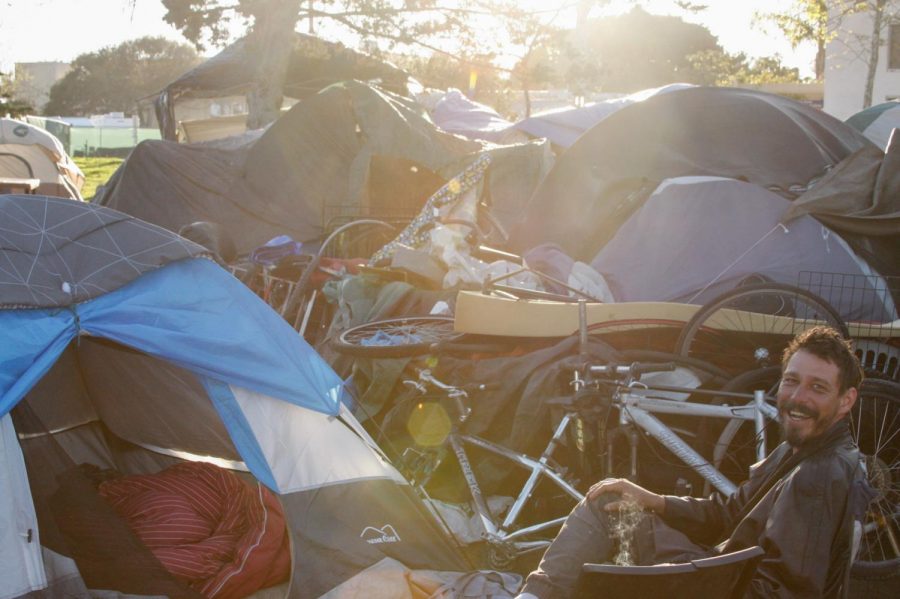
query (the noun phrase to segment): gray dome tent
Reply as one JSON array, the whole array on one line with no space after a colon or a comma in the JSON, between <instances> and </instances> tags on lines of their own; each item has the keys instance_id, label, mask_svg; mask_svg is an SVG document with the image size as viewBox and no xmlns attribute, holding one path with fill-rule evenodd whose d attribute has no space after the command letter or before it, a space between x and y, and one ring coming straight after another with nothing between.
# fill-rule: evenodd
<instances>
[{"instance_id":1,"label":"gray dome tent","mask_svg":"<svg viewBox=\"0 0 900 599\"><path fill-rule=\"evenodd\" d=\"M878 284L877 274L861 260L841 237L808 215L785 220L792 203L778 195L751 183L716 177L682 177L664 181L638 210L628 218L615 235L593 260L592 266L605 277L618 301L668 301L703 305L745 280L768 280L791 285L803 285L824 273L841 275L857 283L857 288L827 289L826 298L847 321L892 322L897 316L885 283Z\"/></svg>"}]
</instances>

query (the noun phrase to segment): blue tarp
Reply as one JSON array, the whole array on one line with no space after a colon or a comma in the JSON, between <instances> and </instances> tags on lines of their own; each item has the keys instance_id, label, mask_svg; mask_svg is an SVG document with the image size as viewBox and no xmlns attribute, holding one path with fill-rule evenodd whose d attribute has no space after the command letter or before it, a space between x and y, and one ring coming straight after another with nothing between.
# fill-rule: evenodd
<instances>
[{"instance_id":1,"label":"blue tarp","mask_svg":"<svg viewBox=\"0 0 900 599\"><path fill-rule=\"evenodd\" d=\"M0 415L7 413L50 368L68 344L80 334L103 337L173 363L201 376L257 391L308 408L330 414L338 412L341 380L307 343L269 307L240 282L211 261L204 259L187 259L151 272L112 292L83 303L61 308L0 311Z\"/></svg>"}]
</instances>

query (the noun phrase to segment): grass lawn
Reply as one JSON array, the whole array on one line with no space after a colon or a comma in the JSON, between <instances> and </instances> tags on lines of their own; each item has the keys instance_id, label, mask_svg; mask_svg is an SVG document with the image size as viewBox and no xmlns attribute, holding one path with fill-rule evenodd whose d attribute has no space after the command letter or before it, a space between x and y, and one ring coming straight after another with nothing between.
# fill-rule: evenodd
<instances>
[{"instance_id":1,"label":"grass lawn","mask_svg":"<svg viewBox=\"0 0 900 599\"><path fill-rule=\"evenodd\" d=\"M85 177L85 182L81 191L82 197L86 200L91 200L95 194L96 188L106 182L122 162L123 158L103 157L79 157L73 159L83 172Z\"/></svg>"}]
</instances>

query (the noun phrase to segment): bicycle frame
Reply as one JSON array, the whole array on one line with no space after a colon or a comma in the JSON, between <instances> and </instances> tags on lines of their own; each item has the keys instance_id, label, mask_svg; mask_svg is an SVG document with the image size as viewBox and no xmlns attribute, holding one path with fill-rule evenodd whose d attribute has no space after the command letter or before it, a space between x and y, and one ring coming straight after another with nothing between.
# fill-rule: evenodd
<instances>
[{"instance_id":1,"label":"bicycle frame","mask_svg":"<svg viewBox=\"0 0 900 599\"><path fill-rule=\"evenodd\" d=\"M764 402L764 392L754 392L754 403L741 406L719 406L667 399L649 398L635 392L635 388L627 388L624 392L618 393L613 404L619 411L620 425L627 426L633 424L653 437L683 462L725 495L731 495L736 489L736 485L723 475L717 469L686 443L664 423L654 416L654 413L684 415L753 421L756 427L757 439L757 458L762 459L765 455L765 443L764 416L773 419L777 416L776 408ZM671 390L674 388L662 389L650 389L646 390ZM722 392L714 393L721 396ZM734 394L743 397L744 394Z\"/></svg>"},{"instance_id":2,"label":"bicycle frame","mask_svg":"<svg viewBox=\"0 0 900 599\"><path fill-rule=\"evenodd\" d=\"M515 525L526 503L532 496L543 474L577 503L585 497L550 466L550 459L563 437L575 414L566 414L556 427L553 435L539 458L535 459L473 435L461 434L459 428L471 415L471 409L464 403L467 393L463 390L443 383L432 376L429 370L419 370L419 381L404 381L424 394L426 383L444 391L455 406L458 415L446 440L454 453L472 498L474 508L484 529L485 540L496 546L512 548L515 555L549 546L550 540L521 540L529 535L560 526L566 520L565 516L509 532ZM497 524L488 506L465 449L464 444L470 444L511 461L531 473L501 523ZM423 492L428 480L421 482Z\"/></svg>"},{"instance_id":3,"label":"bicycle frame","mask_svg":"<svg viewBox=\"0 0 900 599\"><path fill-rule=\"evenodd\" d=\"M486 540L493 543L511 543L518 553L547 546L550 541L521 541L523 537L559 526L567 519L562 517L523 528L510 532L506 532L514 526L525 504L532 495L542 475L547 477L577 502L585 497L548 465L550 457L562 438L573 416L567 414L557 427L547 447L537 460L475 436L462 434L454 430L450 434L448 440L455 455L472 497L475 510L484 528ZM488 507L465 450L464 443L473 445L505 458L529 471L530 475L504 518L503 522L498 525Z\"/></svg>"}]
</instances>

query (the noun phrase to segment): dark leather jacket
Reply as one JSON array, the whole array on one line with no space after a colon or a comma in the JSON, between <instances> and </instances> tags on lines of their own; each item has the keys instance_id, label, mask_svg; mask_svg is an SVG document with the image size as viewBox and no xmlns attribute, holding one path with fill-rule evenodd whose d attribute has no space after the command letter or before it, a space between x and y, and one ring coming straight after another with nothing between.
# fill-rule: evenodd
<instances>
[{"instance_id":1,"label":"dark leather jacket","mask_svg":"<svg viewBox=\"0 0 900 599\"><path fill-rule=\"evenodd\" d=\"M693 541L711 546L717 544L724 553L759 544L766 551L746 596L763 598L838 597L845 593L846 574L850 564L850 542L852 526L850 490L864 485L864 472L859 463L859 453L851 438L847 419L837 423L819 439L793 454L791 447L784 442L765 459L751 467L749 478L727 499L717 494L704 498L666 496L663 518L668 524L688 535Z\"/></svg>"}]
</instances>

